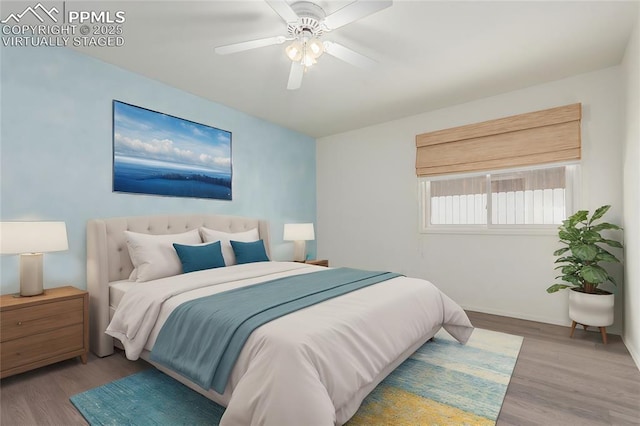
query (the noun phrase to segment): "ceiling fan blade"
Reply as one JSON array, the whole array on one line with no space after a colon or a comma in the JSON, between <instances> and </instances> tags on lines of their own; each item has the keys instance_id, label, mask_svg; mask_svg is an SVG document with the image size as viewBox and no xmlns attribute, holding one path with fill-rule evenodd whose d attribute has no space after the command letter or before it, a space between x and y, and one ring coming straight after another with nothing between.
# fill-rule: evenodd
<instances>
[{"instance_id":1,"label":"ceiling fan blade","mask_svg":"<svg viewBox=\"0 0 640 426\"><path fill-rule=\"evenodd\" d=\"M299 18L297 14L285 0L265 0L274 11L287 23L294 22L298 21Z\"/></svg>"},{"instance_id":2,"label":"ceiling fan blade","mask_svg":"<svg viewBox=\"0 0 640 426\"><path fill-rule=\"evenodd\" d=\"M333 13L329 15L324 19L324 23L328 30L333 30L353 22L364 17L382 10L391 6L393 2L389 0L360 0L349 4Z\"/></svg>"},{"instance_id":3,"label":"ceiling fan blade","mask_svg":"<svg viewBox=\"0 0 640 426\"><path fill-rule=\"evenodd\" d=\"M299 62L292 62L287 88L287 89L291 90L295 90L301 87L302 80L304 73L304 66Z\"/></svg>"},{"instance_id":4,"label":"ceiling fan blade","mask_svg":"<svg viewBox=\"0 0 640 426\"><path fill-rule=\"evenodd\" d=\"M352 65L365 69L373 69L378 63L375 61L340 44L334 42L326 41L323 43L326 54L327 53Z\"/></svg>"},{"instance_id":5,"label":"ceiling fan blade","mask_svg":"<svg viewBox=\"0 0 640 426\"><path fill-rule=\"evenodd\" d=\"M283 36L276 36L272 37L261 39L242 42L223 46L216 47L215 50L216 54L224 55L253 49L277 44L281 44L285 42L287 38Z\"/></svg>"}]
</instances>

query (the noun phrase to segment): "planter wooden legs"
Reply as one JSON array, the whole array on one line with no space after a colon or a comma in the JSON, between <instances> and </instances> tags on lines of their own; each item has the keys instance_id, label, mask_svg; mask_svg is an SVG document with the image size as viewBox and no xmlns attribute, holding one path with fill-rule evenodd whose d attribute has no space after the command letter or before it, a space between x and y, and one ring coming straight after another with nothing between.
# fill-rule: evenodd
<instances>
[{"instance_id":1,"label":"planter wooden legs","mask_svg":"<svg viewBox=\"0 0 640 426\"><path fill-rule=\"evenodd\" d=\"M599 327L599 328L602 338L604 344L607 344L607 338L606 327ZM572 321L571 331L570 334L570 338L572 338L577 324L578 324L576 321ZM590 326L583 324L579 324L582 325L584 329L585 331Z\"/></svg>"},{"instance_id":2,"label":"planter wooden legs","mask_svg":"<svg viewBox=\"0 0 640 426\"><path fill-rule=\"evenodd\" d=\"M604 345L605 344L607 344L607 336L606 327L599 327L602 337Z\"/></svg>"}]
</instances>

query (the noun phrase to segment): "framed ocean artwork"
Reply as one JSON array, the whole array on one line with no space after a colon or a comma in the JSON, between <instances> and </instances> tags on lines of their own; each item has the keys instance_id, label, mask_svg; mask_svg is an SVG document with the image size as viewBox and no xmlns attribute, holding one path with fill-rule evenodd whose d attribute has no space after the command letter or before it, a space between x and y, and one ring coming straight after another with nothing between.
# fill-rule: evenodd
<instances>
[{"instance_id":1,"label":"framed ocean artwork","mask_svg":"<svg viewBox=\"0 0 640 426\"><path fill-rule=\"evenodd\" d=\"M113 192L119 192L182 197L207 198L225 200L232 200L232 158L231 154L232 138L231 132L122 102L113 100Z\"/></svg>"}]
</instances>

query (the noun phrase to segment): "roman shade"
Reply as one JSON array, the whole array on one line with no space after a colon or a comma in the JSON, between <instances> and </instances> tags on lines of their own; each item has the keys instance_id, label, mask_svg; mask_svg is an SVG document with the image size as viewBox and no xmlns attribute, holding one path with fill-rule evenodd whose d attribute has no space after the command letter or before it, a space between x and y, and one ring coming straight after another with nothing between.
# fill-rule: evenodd
<instances>
[{"instance_id":1,"label":"roman shade","mask_svg":"<svg viewBox=\"0 0 640 426\"><path fill-rule=\"evenodd\" d=\"M528 113L422 134L416 136L416 174L420 177L503 169L576 160L581 159L581 103L575 104Z\"/></svg>"}]
</instances>

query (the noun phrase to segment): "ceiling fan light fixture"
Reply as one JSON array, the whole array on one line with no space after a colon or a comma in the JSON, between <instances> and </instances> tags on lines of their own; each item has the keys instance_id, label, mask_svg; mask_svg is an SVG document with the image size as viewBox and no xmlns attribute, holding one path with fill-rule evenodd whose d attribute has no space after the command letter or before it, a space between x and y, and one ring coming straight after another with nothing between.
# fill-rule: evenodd
<instances>
[{"instance_id":1,"label":"ceiling fan light fixture","mask_svg":"<svg viewBox=\"0 0 640 426\"><path fill-rule=\"evenodd\" d=\"M317 38L311 38L307 43L307 50L309 55L310 55L315 59L316 59L320 56L321 56L324 51L324 47L322 42Z\"/></svg>"},{"instance_id":2,"label":"ceiling fan light fixture","mask_svg":"<svg viewBox=\"0 0 640 426\"><path fill-rule=\"evenodd\" d=\"M317 63L316 59L314 58L310 55L307 54L303 56L302 63L306 68L310 67L316 63Z\"/></svg>"},{"instance_id":3,"label":"ceiling fan light fixture","mask_svg":"<svg viewBox=\"0 0 640 426\"><path fill-rule=\"evenodd\" d=\"M304 48L301 42L296 40L289 45L285 48L285 52L288 58L292 61L297 62L303 60L303 54Z\"/></svg>"},{"instance_id":4,"label":"ceiling fan light fixture","mask_svg":"<svg viewBox=\"0 0 640 426\"><path fill-rule=\"evenodd\" d=\"M317 63L317 58L323 54L324 48L322 41L315 37L310 38L306 37L303 37L294 41L285 48L285 53L290 60L294 62L300 62L305 67L309 67Z\"/></svg>"},{"instance_id":5,"label":"ceiling fan light fixture","mask_svg":"<svg viewBox=\"0 0 640 426\"><path fill-rule=\"evenodd\" d=\"M367 69L373 68L377 62L350 49L338 43L319 40L325 33L339 28L389 7L393 4L393 0L352 0L347 5L328 15L321 5L316 4L316 0L265 0L287 25L287 36L276 36L215 47L215 53L225 55L278 44L282 44L288 41L292 42L285 48L285 55L292 61L290 74L287 89L292 90L300 88L303 74L309 67L316 63L318 58L325 52L330 55L353 65Z\"/></svg>"}]
</instances>

